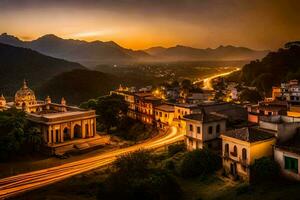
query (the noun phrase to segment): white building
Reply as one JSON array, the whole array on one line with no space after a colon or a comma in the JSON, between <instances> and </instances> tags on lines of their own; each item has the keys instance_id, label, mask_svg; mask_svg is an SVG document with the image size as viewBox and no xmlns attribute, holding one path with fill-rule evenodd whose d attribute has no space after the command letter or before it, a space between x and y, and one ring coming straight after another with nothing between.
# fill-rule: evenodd
<instances>
[{"instance_id":1,"label":"white building","mask_svg":"<svg viewBox=\"0 0 300 200\"><path fill-rule=\"evenodd\" d=\"M188 150L201 149L205 146L209 148L213 148L217 149L219 146L220 142L218 138L219 138L220 134L226 130L226 118L222 115L220 115L216 113L212 113L206 114L203 109L201 113L186 115L185 115L183 119L186 123L186 132L185 139L186 145Z\"/></svg>"}]
</instances>

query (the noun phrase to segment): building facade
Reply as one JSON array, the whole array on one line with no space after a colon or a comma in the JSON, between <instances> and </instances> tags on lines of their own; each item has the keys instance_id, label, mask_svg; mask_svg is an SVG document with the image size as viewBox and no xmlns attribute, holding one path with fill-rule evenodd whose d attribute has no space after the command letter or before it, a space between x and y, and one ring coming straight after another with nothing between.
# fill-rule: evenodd
<instances>
[{"instance_id":1,"label":"building facade","mask_svg":"<svg viewBox=\"0 0 300 200\"><path fill-rule=\"evenodd\" d=\"M235 178L240 178L245 180L249 180L250 176L250 166L255 163L255 159L261 158L265 156L273 156L273 146L276 142L276 138L274 137L273 133L256 127L244 128L233 130L228 131L221 135L222 143L222 153L223 167L226 173L230 175Z\"/></svg>"},{"instance_id":2,"label":"building facade","mask_svg":"<svg viewBox=\"0 0 300 200\"><path fill-rule=\"evenodd\" d=\"M205 146L209 148L215 149L219 149L220 143L219 138L220 134L226 131L226 119L224 116L213 113L206 114L206 113L202 111L201 113L195 114L186 115L182 118L186 123L186 129L185 142L188 150L201 149Z\"/></svg>"}]
</instances>

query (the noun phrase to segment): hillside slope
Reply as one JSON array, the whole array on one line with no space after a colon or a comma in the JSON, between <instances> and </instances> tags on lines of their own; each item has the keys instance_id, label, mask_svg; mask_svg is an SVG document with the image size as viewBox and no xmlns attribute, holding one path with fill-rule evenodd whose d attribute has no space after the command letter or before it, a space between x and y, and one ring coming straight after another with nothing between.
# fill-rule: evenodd
<instances>
[{"instance_id":1,"label":"hillside slope","mask_svg":"<svg viewBox=\"0 0 300 200\"><path fill-rule=\"evenodd\" d=\"M267 93L271 92L272 86L279 85L281 82L293 79L300 79L300 46L288 43L285 48L280 49L276 52L272 52L270 53L260 61L259 60L253 61L248 64L244 66L241 72L241 80L243 81L248 85L255 86L261 91Z\"/></svg>"},{"instance_id":2,"label":"hillside slope","mask_svg":"<svg viewBox=\"0 0 300 200\"><path fill-rule=\"evenodd\" d=\"M35 51L29 49L17 47L12 46L0 43L0 92L6 95L13 96L15 91L20 87L22 83L24 78L28 80L32 88L33 87L38 86L46 80L51 78L56 75L64 72L76 69L86 69L82 65L72 62L43 55Z\"/></svg>"}]
</instances>

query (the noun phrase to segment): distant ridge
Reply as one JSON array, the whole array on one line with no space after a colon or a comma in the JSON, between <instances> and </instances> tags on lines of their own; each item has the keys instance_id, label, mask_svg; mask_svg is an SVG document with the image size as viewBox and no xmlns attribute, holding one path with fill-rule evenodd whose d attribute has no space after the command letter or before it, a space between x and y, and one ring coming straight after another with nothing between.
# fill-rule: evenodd
<instances>
[{"instance_id":1,"label":"distant ridge","mask_svg":"<svg viewBox=\"0 0 300 200\"><path fill-rule=\"evenodd\" d=\"M46 55L78 62L85 65L91 66L95 66L99 64L120 64L138 62L158 62L181 61L207 61L211 60L215 61L242 60L248 60L259 59L265 56L269 51L258 51L243 47L235 47L231 45L223 46L213 49L209 48L205 49L201 49L178 45L170 48L158 47L154 47L144 50L135 50L124 48L113 41L104 42L98 41L89 42L80 40L68 39L64 39L52 34L49 34L42 36L35 40L29 41L23 41L16 37L3 32L0 36L0 42L3 43L19 47L23 47L32 49Z\"/></svg>"}]
</instances>

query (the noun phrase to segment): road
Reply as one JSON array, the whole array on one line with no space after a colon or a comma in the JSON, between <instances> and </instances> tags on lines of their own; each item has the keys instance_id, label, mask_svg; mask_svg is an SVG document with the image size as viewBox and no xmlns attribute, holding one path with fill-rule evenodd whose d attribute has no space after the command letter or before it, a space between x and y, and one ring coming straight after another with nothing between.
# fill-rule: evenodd
<instances>
[{"instance_id":1,"label":"road","mask_svg":"<svg viewBox=\"0 0 300 200\"><path fill-rule=\"evenodd\" d=\"M116 150L109 151L99 155L89 158L65 164L58 166L45 169L17 175L15 176L5 178L0 180L0 199L4 199L21 194L21 193L45 186L65 179L75 175L95 169L112 163L118 156L122 155L141 149L152 149L162 147L169 144L183 140L183 135L180 135L175 127L171 127L167 133L167 134L157 136L142 143L129 147Z\"/></svg>"},{"instance_id":2,"label":"road","mask_svg":"<svg viewBox=\"0 0 300 200\"><path fill-rule=\"evenodd\" d=\"M240 68L236 68L233 70L228 72L222 73L211 75L211 76L204 79L199 80L193 83L197 83L203 81L203 85L202 89L209 90L213 90L212 81L214 79L220 77L226 76L232 73L240 70Z\"/></svg>"}]
</instances>

